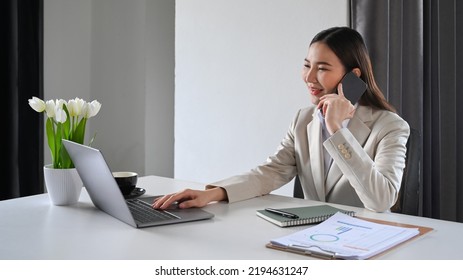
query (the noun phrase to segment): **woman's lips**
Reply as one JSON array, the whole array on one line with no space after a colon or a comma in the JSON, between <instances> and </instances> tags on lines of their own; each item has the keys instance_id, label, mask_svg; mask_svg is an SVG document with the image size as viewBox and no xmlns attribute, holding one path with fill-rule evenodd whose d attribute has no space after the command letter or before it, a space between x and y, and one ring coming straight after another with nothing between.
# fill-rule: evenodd
<instances>
[{"instance_id":1,"label":"woman's lips","mask_svg":"<svg viewBox=\"0 0 463 280\"><path fill-rule=\"evenodd\" d=\"M314 88L310 88L310 93L315 96L321 93L323 91L320 89Z\"/></svg>"}]
</instances>

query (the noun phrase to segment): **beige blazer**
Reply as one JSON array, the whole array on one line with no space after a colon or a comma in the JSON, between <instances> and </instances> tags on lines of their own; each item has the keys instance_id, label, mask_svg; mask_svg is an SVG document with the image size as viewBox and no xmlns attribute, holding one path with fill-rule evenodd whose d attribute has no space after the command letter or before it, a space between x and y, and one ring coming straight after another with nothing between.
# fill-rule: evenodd
<instances>
[{"instance_id":1,"label":"beige blazer","mask_svg":"<svg viewBox=\"0 0 463 280\"><path fill-rule=\"evenodd\" d=\"M265 163L243 174L235 176L210 184L207 188L219 186L226 190L229 203L267 194L291 181L295 175L299 175L303 190L306 199L363 207L379 212L388 211L397 199L403 172L405 166L406 144L410 132L408 123L395 113L383 110L377 110L364 106L358 106L353 118L349 122L347 128L342 128L322 143L321 124L314 106L299 111L291 124L287 134L280 144L275 154L269 157ZM334 160L325 176L323 155L325 148Z\"/></svg>"}]
</instances>

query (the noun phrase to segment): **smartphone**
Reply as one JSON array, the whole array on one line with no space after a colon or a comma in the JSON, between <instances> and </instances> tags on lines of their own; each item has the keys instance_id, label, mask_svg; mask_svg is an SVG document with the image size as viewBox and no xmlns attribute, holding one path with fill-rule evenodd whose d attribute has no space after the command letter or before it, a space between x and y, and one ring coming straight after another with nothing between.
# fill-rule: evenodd
<instances>
[{"instance_id":1,"label":"smartphone","mask_svg":"<svg viewBox=\"0 0 463 280\"><path fill-rule=\"evenodd\" d=\"M352 105L353 104L357 103L365 91L367 87L367 84L353 73L354 72L348 72L343 78L341 81L343 92L346 98L351 101Z\"/></svg>"}]
</instances>

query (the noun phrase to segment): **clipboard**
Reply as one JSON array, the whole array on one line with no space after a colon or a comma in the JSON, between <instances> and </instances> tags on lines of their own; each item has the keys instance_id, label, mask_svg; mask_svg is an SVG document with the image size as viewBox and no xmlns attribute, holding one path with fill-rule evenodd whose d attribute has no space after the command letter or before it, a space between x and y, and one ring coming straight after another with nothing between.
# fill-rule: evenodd
<instances>
[{"instance_id":1,"label":"clipboard","mask_svg":"<svg viewBox=\"0 0 463 280\"><path fill-rule=\"evenodd\" d=\"M328 260L343 260L342 256L339 256L335 253L337 252L323 251L320 247L318 251L310 250L310 248L304 247L290 246L292 247L284 246L280 246L269 242L264 246L271 249L303 255L316 258ZM380 224L408 228L417 228L419 233L415 236L386 250L367 259L375 259L383 255L397 247L401 246L418 238L434 230L433 228L429 227L419 226L411 224L400 223L381 220L362 217L355 217L363 220Z\"/></svg>"}]
</instances>

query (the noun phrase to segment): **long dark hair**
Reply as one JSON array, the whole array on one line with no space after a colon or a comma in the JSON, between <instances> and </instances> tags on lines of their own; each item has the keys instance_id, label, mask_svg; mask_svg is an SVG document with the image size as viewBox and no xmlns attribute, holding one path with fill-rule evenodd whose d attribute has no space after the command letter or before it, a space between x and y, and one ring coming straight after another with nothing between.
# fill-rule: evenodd
<instances>
[{"instance_id":1,"label":"long dark hair","mask_svg":"<svg viewBox=\"0 0 463 280\"><path fill-rule=\"evenodd\" d=\"M359 68L361 72L360 78L367 83L367 89L359 101L359 104L389 111L396 112L396 110L385 98L375 81L370 59L367 48L361 35L356 30L346 27L332 27L318 33L312 40L310 44L311 45L316 42L320 42L326 44L342 62L347 73L355 68Z\"/></svg>"}]
</instances>

